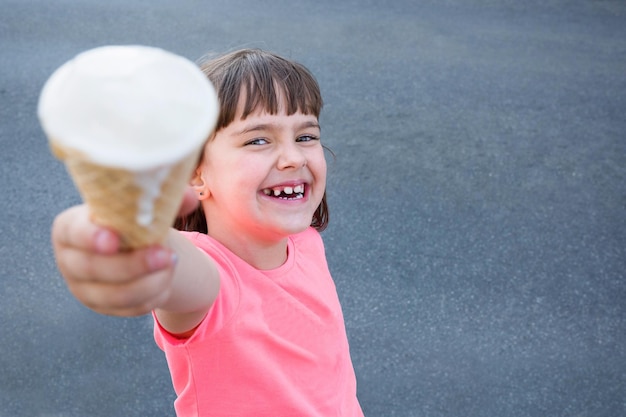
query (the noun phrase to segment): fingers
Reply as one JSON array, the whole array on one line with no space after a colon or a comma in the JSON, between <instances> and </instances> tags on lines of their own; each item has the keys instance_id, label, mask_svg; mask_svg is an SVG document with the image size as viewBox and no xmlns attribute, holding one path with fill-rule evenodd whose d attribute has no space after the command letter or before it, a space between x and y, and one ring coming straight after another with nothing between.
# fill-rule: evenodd
<instances>
[{"instance_id":1,"label":"fingers","mask_svg":"<svg viewBox=\"0 0 626 417\"><path fill-rule=\"evenodd\" d=\"M74 207L63 212L54 221L52 231L52 240L58 267L66 278L73 280L81 280L122 282L140 276L173 266L176 261L176 257L169 249L159 246L149 247L132 251L118 252L120 245L119 237L111 231L96 225L89 220L89 215L86 205Z\"/></svg>"},{"instance_id":2,"label":"fingers","mask_svg":"<svg viewBox=\"0 0 626 417\"><path fill-rule=\"evenodd\" d=\"M120 283L103 281L86 281L76 280L68 281L68 287L71 293L87 307L101 314L129 317L146 314L163 304L170 296L171 279L173 275L171 270L164 270L145 276Z\"/></svg>"},{"instance_id":3,"label":"fingers","mask_svg":"<svg viewBox=\"0 0 626 417\"><path fill-rule=\"evenodd\" d=\"M65 277L74 280L116 283L120 283L167 268L174 266L176 262L176 255L169 250L158 246L124 252L118 252L111 254L103 254L74 247L67 246L60 249L57 253L57 265Z\"/></svg>"},{"instance_id":4,"label":"fingers","mask_svg":"<svg viewBox=\"0 0 626 417\"><path fill-rule=\"evenodd\" d=\"M176 258L173 252L168 248L156 246L129 251L120 251L120 239L114 232L98 226L90 222L87 207L83 205L74 207L63 212L55 219L52 229L52 241L57 265L73 295L86 306L102 314L125 316L132 316L144 314L164 303L169 295Z\"/></svg>"},{"instance_id":5,"label":"fingers","mask_svg":"<svg viewBox=\"0 0 626 417\"><path fill-rule=\"evenodd\" d=\"M98 253L109 254L115 253L119 248L120 242L118 237L111 231L97 226L89 220L89 212L87 206L83 205L79 205L71 208L63 212L56 217L52 227L52 241L55 248L62 247L71 247L94 251Z\"/></svg>"}]
</instances>

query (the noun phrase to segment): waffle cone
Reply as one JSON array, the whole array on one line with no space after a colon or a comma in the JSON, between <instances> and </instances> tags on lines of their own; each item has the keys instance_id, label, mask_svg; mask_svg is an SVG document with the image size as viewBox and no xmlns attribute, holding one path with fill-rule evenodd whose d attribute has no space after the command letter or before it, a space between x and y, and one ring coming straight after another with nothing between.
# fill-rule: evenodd
<instances>
[{"instance_id":1,"label":"waffle cone","mask_svg":"<svg viewBox=\"0 0 626 417\"><path fill-rule=\"evenodd\" d=\"M83 200L89 208L91 217L95 223L116 231L120 236L122 249L127 250L160 243L165 240L179 210L183 195L199 156L199 150L187 156L174 165L141 172L136 172L99 165L77 152L50 141L51 148L56 157L63 160ZM153 179L161 175L166 176L150 188L154 195L146 194L146 190L138 179L142 176Z\"/></svg>"}]
</instances>

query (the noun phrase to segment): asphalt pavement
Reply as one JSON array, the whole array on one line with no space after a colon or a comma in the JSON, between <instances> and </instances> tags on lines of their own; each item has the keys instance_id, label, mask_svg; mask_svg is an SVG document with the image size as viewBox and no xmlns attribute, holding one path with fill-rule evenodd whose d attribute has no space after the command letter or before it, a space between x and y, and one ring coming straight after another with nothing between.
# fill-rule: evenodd
<instances>
[{"instance_id":1,"label":"asphalt pavement","mask_svg":"<svg viewBox=\"0 0 626 417\"><path fill-rule=\"evenodd\" d=\"M336 156L329 156L330 227L323 233L330 265L342 301L363 410L368 417L412 416L439 417L626 417L626 3L619 0L472 0L332 1L328 0L270 1L86 1L1 0L0 5L0 191L0 416L90 417L109 416L173 416L173 392L164 356L153 342L151 317L123 319L95 315L72 298L56 270L50 245L49 229L55 215L80 200L62 164L52 157L36 117L36 104L43 83L59 65L86 49L107 44L142 44L161 47L194 60L210 52L223 52L242 47L260 47L294 58L309 67L319 80L326 103L321 120L324 140Z\"/></svg>"}]
</instances>

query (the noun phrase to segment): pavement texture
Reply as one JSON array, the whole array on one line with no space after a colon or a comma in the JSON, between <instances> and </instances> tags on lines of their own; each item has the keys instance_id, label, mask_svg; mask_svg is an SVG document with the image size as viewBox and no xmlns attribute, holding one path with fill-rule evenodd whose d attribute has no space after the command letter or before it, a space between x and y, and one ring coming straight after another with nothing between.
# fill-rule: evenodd
<instances>
[{"instance_id":1,"label":"pavement texture","mask_svg":"<svg viewBox=\"0 0 626 417\"><path fill-rule=\"evenodd\" d=\"M301 61L318 77L327 104L322 116L323 138L336 155L329 162L330 228L324 233L329 261L344 308L361 401L366 416L620 417L626 413L626 3L617 0L441 1L305 0L297 1L80 1L4 0L0 2L0 169L2 176L0 214L0 416L173 416L174 395L163 355L153 342L151 317L120 319L95 315L72 298L56 270L49 242L49 228L55 215L80 200L63 166L51 156L35 114L41 85L58 66L81 51L102 45L136 43L162 47L194 60L208 52L222 52L242 47L262 47Z\"/></svg>"}]
</instances>

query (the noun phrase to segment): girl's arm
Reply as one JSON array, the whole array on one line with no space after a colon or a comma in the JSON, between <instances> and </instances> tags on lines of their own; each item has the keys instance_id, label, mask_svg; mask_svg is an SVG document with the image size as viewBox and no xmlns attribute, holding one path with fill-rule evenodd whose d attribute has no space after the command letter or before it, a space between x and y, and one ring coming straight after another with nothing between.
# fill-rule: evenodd
<instances>
[{"instance_id":1,"label":"girl's arm","mask_svg":"<svg viewBox=\"0 0 626 417\"><path fill-rule=\"evenodd\" d=\"M52 242L58 267L73 295L86 306L99 313L120 316L137 316L155 310L160 323L169 331L175 334L187 332L197 326L206 314L216 297L219 289L219 277L213 261L175 230L171 231L165 245L123 252L119 251L119 238L112 232L90 222L87 207L83 205L71 208L58 215L52 227Z\"/></svg>"},{"instance_id":2,"label":"girl's arm","mask_svg":"<svg viewBox=\"0 0 626 417\"><path fill-rule=\"evenodd\" d=\"M219 291L219 274L214 262L208 255L197 248L186 238L176 230L171 229L166 245L179 255L174 275L169 290L169 296L154 309L160 324L171 333L179 335L190 336L189 331L195 328L203 319L212 305Z\"/></svg>"}]
</instances>

